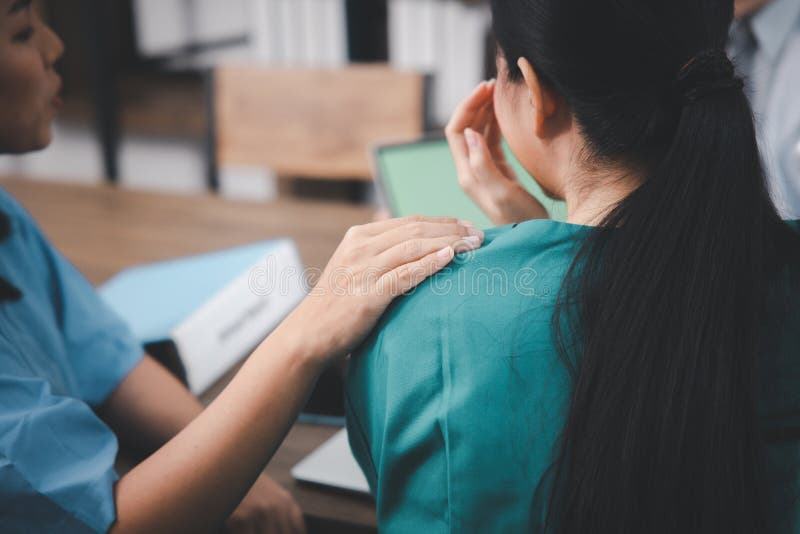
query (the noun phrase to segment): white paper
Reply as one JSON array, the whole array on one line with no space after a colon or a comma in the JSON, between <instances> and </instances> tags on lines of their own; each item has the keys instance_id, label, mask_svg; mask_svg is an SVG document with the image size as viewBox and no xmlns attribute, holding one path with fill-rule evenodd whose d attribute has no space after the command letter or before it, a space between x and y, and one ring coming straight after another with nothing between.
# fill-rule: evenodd
<instances>
[{"instance_id":1,"label":"white paper","mask_svg":"<svg viewBox=\"0 0 800 534\"><path fill-rule=\"evenodd\" d=\"M173 330L172 336L185 369L190 390L196 394L202 393L224 374L227 370L243 358L274 329L285 316L301 301L305 293L302 278L302 263L293 241L285 240L276 244L263 259L239 276L181 324Z\"/></svg>"}]
</instances>

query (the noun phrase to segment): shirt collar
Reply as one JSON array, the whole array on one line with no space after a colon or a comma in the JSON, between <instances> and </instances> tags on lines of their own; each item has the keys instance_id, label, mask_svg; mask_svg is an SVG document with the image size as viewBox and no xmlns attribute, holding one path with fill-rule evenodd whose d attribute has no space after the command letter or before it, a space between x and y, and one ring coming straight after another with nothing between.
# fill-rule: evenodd
<instances>
[{"instance_id":1,"label":"shirt collar","mask_svg":"<svg viewBox=\"0 0 800 534\"><path fill-rule=\"evenodd\" d=\"M773 62L778 60L783 48L800 17L800 3L796 0L773 0L751 17L751 24L752 30L759 46Z\"/></svg>"}]
</instances>

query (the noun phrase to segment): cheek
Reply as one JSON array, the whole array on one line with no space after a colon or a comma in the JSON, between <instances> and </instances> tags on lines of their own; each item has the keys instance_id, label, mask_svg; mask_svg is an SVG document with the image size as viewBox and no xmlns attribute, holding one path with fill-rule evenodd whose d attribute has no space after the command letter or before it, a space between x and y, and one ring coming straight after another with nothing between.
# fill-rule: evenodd
<instances>
[{"instance_id":1,"label":"cheek","mask_svg":"<svg viewBox=\"0 0 800 534\"><path fill-rule=\"evenodd\" d=\"M502 81L498 81L493 97L495 113L499 126L504 138L511 143L511 138L516 138L518 128L516 123L519 119L513 111L514 104L513 101L513 95L510 87Z\"/></svg>"},{"instance_id":2,"label":"cheek","mask_svg":"<svg viewBox=\"0 0 800 534\"><path fill-rule=\"evenodd\" d=\"M549 174L547 166L543 164L547 157L533 130L534 117L530 106L526 105L527 92L523 85L505 84L501 86L499 82L494 97L495 113L502 133L511 150L519 162L531 176L533 176L549 197L558 198L553 192L559 189L548 178Z\"/></svg>"},{"instance_id":3,"label":"cheek","mask_svg":"<svg viewBox=\"0 0 800 534\"><path fill-rule=\"evenodd\" d=\"M529 150L528 146L532 135L526 127L526 117L520 104L517 100L518 96L516 87L498 83L494 96L494 103L497 120L503 136L516 156L524 165L524 156Z\"/></svg>"},{"instance_id":4,"label":"cheek","mask_svg":"<svg viewBox=\"0 0 800 534\"><path fill-rule=\"evenodd\" d=\"M4 97L12 99L14 102L39 101L46 91L48 82L46 72L37 53L32 49L22 48L18 51L0 54L0 92Z\"/></svg>"},{"instance_id":5,"label":"cheek","mask_svg":"<svg viewBox=\"0 0 800 534\"><path fill-rule=\"evenodd\" d=\"M0 120L0 149L17 152L40 148L49 141L49 132L51 117L47 91L48 85L47 74L37 54L32 50L21 48L10 52L0 53Z\"/></svg>"}]
</instances>

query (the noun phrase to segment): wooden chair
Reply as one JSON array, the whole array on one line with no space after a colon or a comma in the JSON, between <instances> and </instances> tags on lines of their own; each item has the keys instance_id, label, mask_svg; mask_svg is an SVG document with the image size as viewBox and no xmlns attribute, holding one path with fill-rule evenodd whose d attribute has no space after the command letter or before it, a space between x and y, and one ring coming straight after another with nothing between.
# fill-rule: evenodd
<instances>
[{"instance_id":1,"label":"wooden chair","mask_svg":"<svg viewBox=\"0 0 800 534\"><path fill-rule=\"evenodd\" d=\"M209 187L218 188L217 167L225 164L267 167L280 177L371 180L372 176L368 149L378 141L419 137L425 129L425 107L427 80L424 74L398 71L382 65L366 65L324 70L268 67L256 65L225 65L216 68L209 77L208 91L210 108L209 134Z\"/></svg>"}]
</instances>

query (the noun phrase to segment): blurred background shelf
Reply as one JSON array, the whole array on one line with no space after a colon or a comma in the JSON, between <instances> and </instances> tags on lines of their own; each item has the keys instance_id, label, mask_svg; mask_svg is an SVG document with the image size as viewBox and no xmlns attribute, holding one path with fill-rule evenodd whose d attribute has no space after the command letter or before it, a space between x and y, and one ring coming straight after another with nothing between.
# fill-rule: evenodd
<instances>
[{"instance_id":1,"label":"blurred background shelf","mask_svg":"<svg viewBox=\"0 0 800 534\"><path fill-rule=\"evenodd\" d=\"M200 73L183 72L179 73L145 73L122 76L118 81L119 113L119 122L123 132L136 136L175 137L193 140L201 142L205 139L207 124L206 98L203 77ZM64 124L76 126L91 124L94 116L94 103L89 95L78 93L67 98L60 120Z\"/></svg>"},{"instance_id":2,"label":"blurred background shelf","mask_svg":"<svg viewBox=\"0 0 800 534\"><path fill-rule=\"evenodd\" d=\"M256 64L268 69L345 71L354 64L376 64L404 72L415 72L427 81L422 98L420 125L412 130L396 121L397 129L377 128L379 140L404 138L441 127L459 100L481 79L492 75L493 51L487 2L458 0L79 0L75 2L39 0L39 6L66 44L67 52L58 68L64 79L65 108L56 125L53 146L38 154L0 158L0 174L31 175L59 181L90 183L109 181L130 188L179 193L198 193L211 186L226 196L257 201L268 200L278 195L309 196L363 202L373 199L365 145L361 164L350 166L352 176L333 165L327 176L317 161L317 173L283 167L271 168L267 159L257 170L254 165L225 168L216 161L217 136L209 72L228 65ZM264 78L263 98L282 98L268 78ZM343 136L356 129L356 120L339 125ZM295 107L299 123L309 118L301 105ZM333 98L353 103L352 95L342 92ZM307 89L298 90L314 102ZM326 130L322 118L318 130ZM308 146L316 141L309 135Z\"/></svg>"}]
</instances>

